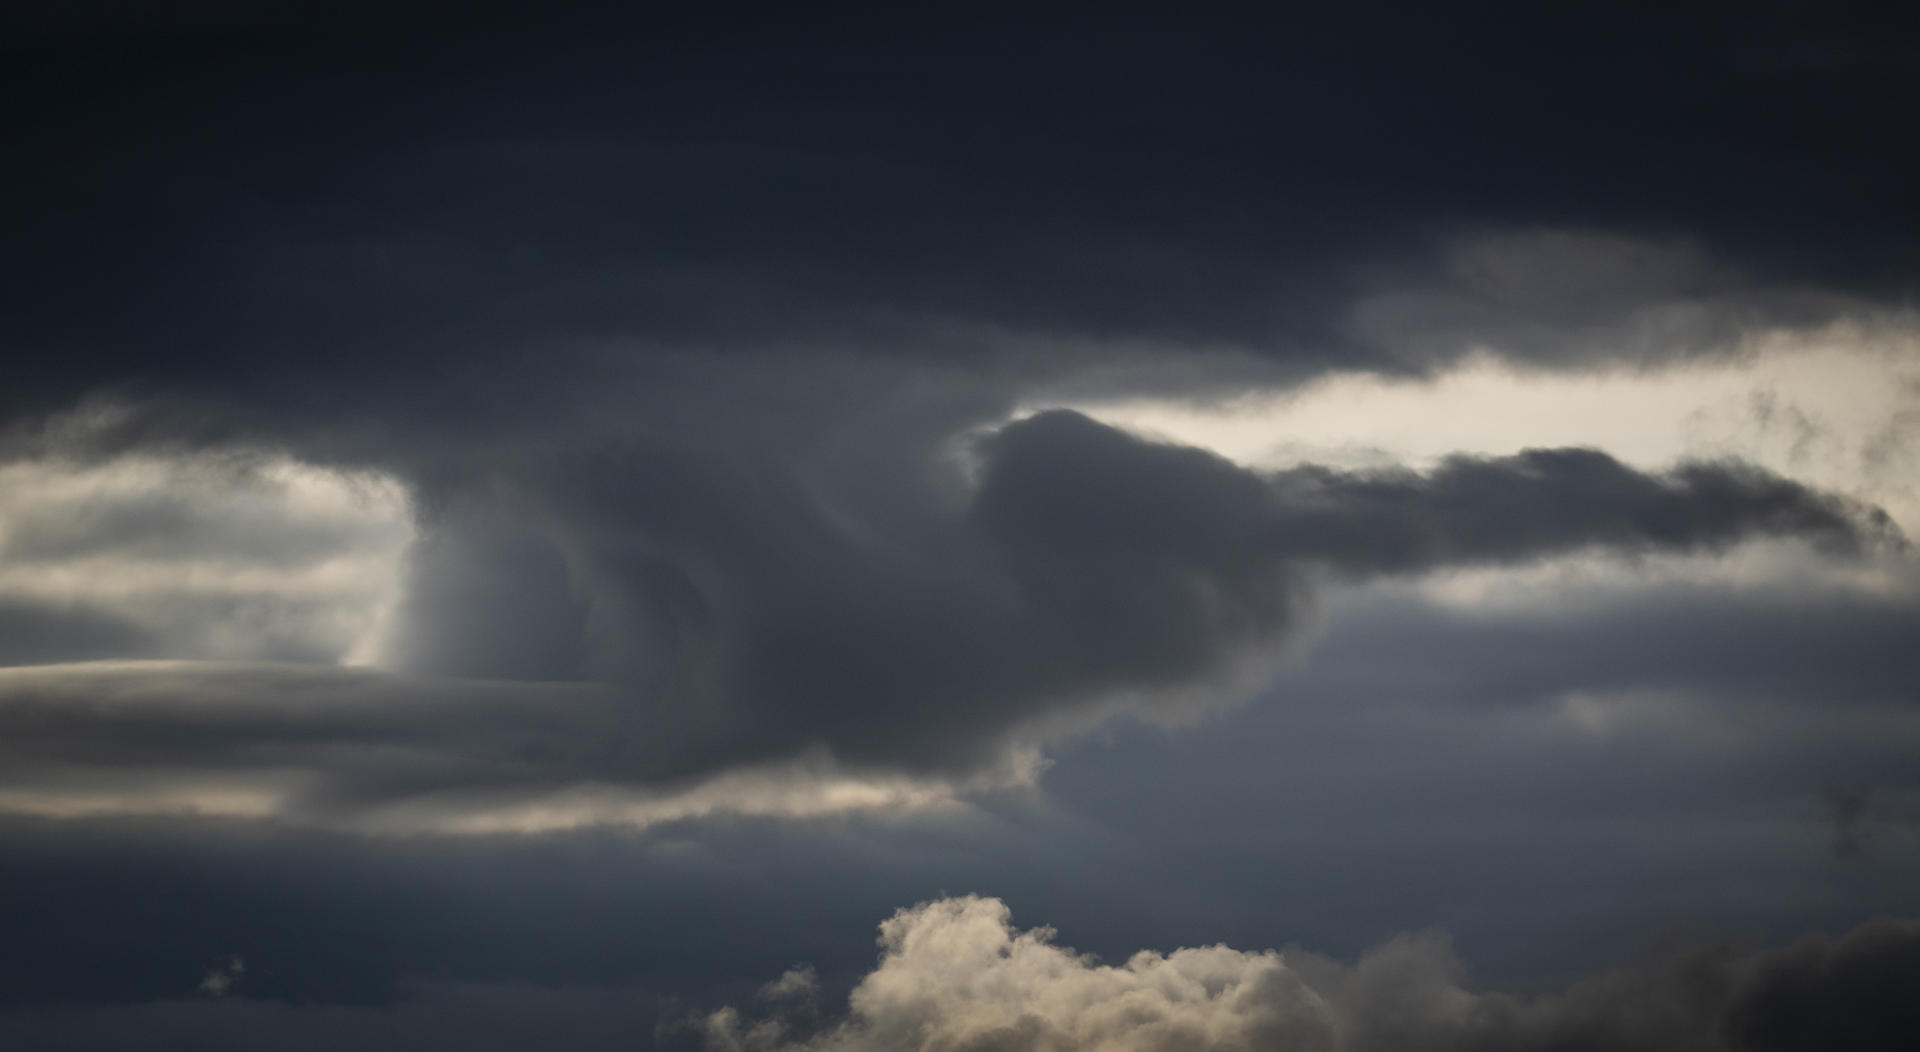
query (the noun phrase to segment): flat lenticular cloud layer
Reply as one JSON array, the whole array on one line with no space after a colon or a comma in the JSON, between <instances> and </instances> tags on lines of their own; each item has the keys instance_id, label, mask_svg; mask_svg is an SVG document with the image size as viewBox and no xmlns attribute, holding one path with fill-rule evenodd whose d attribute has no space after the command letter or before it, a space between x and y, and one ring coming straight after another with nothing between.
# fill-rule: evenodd
<instances>
[{"instance_id":1,"label":"flat lenticular cloud layer","mask_svg":"<svg viewBox=\"0 0 1920 1052\"><path fill-rule=\"evenodd\" d=\"M1220 946L1137 953L1120 965L1105 965L1054 943L1050 929L1017 930L1005 905L996 899L967 896L903 908L881 926L879 965L853 988L845 1020L822 1028L806 1014L757 1018L727 1007L698 1024L709 1052L957 1052L962 1049L1001 1052L1384 1052L1411 1049L1505 1052L1660 1049L1705 1052L1810 1052L1841 1047L1869 1052L1902 1048L1920 1019L1903 989L1920 977L1920 923L1887 919L1865 923L1837 940L1813 937L1781 950L1742 953L1728 946L1703 946L1648 965L1594 974L1560 994L1528 998L1470 990L1460 961L1441 934L1399 936L1346 965L1302 950L1243 952ZM797 972L768 987L768 1001L791 1000Z\"/></svg>"},{"instance_id":2,"label":"flat lenticular cloud layer","mask_svg":"<svg viewBox=\"0 0 1920 1052\"><path fill-rule=\"evenodd\" d=\"M7 773L0 777L0 811L54 817L125 814L242 816L374 833L524 833L592 825L647 826L715 813L807 817L861 809L908 811L952 805L962 785L902 777L851 777L818 749L713 777L670 780L659 777L674 744L649 732L636 702L603 685L418 679L320 666L251 666L228 663L100 662L0 670L0 754L7 757ZM1003 769L978 772L971 787L1031 782L1033 758L1012 756Z\"/></svg>"}]
</instances>

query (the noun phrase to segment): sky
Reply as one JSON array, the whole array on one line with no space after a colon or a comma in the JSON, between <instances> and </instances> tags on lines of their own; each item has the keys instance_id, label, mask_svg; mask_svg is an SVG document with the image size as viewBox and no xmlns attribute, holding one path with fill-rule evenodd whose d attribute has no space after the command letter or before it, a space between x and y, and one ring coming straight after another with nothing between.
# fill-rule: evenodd
<instances>
[{"instance_id":1,"label":"sky","mask_svg":"<svg viewBox=\"0 0 1920 1052\"><path fill-rule=\"evenodd\" d=\"M1920 1039L1920 309L1920 25L1876 5L1782 2L1662 7L1353 3L1249 15L1191 6L739 7L97 0L0 13L9 154L0 185L0 1047L11 1049L674 1049L707 1052L1454 1052L1895 1050Z\"/></svg>"}]
</instances>

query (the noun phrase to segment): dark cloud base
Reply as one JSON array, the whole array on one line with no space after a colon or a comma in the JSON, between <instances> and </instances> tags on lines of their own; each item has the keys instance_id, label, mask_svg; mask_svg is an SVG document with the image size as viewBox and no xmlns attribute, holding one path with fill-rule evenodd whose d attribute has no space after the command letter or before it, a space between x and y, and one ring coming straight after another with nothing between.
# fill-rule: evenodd
<instances>
[{"instance_id":1,"label":"dark cloud base","mask_svg":"<svg viewBox=\"0 0 1920 1052\"><path fill-rule=\"evenodd\" d=\"M797 490L664 464L621 462L624 472L564 473L547 505L573 512L552 541L505 548L481 533L480 557L416 561L411 614L474 663L447 670L473 677L519 671L574 684L515 684L295 667L144 666L19 669L0 676L0 751L13 758L12 787L33 791L81 774L150 776L187 785L208 772L293 772L305 778L286 815L336 816L436 793L523 794L587 783L662 786L823 749L849 769L964 777L995 769L1015 746L1042 744L1115 709L1168 717L1207 707L1183 692L1291 639L1325 577L1353 580L1527 561L1571 551L1710 553L1751 537L1792 536L1843 559L1905 544L1881 513L1750 468L1694 463L1663 477L1640 473L1595 450L1539 450L1508 458L1453 458L1432 472L1349 473L1310 467L1263 475L1197 449L1148 441L1059 410L1006 425L981 442L977 485L963 513L891 535L846 527L848 517ZM429 665L449 658L414 639L415 658ZM593 572L571 575L554 541Z\"/></svg>"},{"instance_id":2,"label":"dark cloud base","mask_svg":"<svg viewBox=\"0 0 1920 1052\"><path fill-rule=\"evenodd\" d=\"M1756 324L1816 322L1860 301L1896 305L1913 292L1915 159L1913 25L1883 8L1722 5L1592 18L1516 4L1443 11L1396 5L1350 5L1249 26L1227 19L1083 13L627 15L601 11L463 17L430 3L405 17L293 7L261 18L184 19L174 33L79 19L70 32L9 37L5 97L18 101L5 268L12 412L43 410L100 387L332 415L495 414L559 374L591 368L583 347L616 345L643 362L658 348L864 348L890 357L996 359L994 333L1253 349L1295 370L1431 368L1504 328L1510 353L1556 365L1716 350ZM1455 232L1542 227L1703 247L1721 265L1675 272L1658 259L1618 271L1587 256L1518 259L1551 279L1514 290L1499 267L1462 274L1447 259ZM1685 347L1568 338L1669 298L1716 301L1731 316ZM1461 282L1468 300L1425 324L1418 348L1352 324L1357 299Z\"/></svg>"},{"instance_id":3,"label":"dark cloud base","mask_svg":"<svg viewBox=\"0 0 1920 1052\"><path fill-rule=\"evenodd\" d=\"M829 990L850 989L870 962L867 927L888 909L974 886L1052 902L1063 927L1123 903L1088 939L1105 948L1190 944L1193 927L1234 945L1283 910L1289 876L1320 879L1329 947L1426 924L1450 901L1529 913L1553 942L1585 915L1686 915L1725 900L1769 933L1856 924L1911 862L1883 841L1912 703L1911 587L1885 572L1889 597L1643 591L1619 608L1508 616L1391 608L1278 685L1322 707L1262 707L1194 753L1141 751L1130 723L1105 759L1082 745L1057 781L1086 811L1031 821L975 811L914 827L675 820L644 837L354 839L313 829L435 792L499 799L591 780L667 789L823 748L852 770L960 779L1121 712L1185 721L1258 689L1243 669L1300 640L1333 589L1566 556L1702 557L1782 538L1823 572L1909 559L1883 514L1814 487L1729 462L1641 472L1591 449L1447 460L1430 471L1256 471L1060 412L1006 421L1060 391L1202 399L1347 372L1435 376L1481 350L1514 367L1575 372L1734 359L1763 340L1910 338L1920 273L1920 39L1911 14L1854 4L1709 4L1651 11L1348 4L1249 20L1114 10L599 10L604 5L248 4L32 4L0 15L0 83L11 147L0 180L0 458L77 472L124 457L283 459L378 476L405 493L418 536L380 672L339 670L338 603L159 595L136 617L47 589L0 598L1 664L0 739L8 806L263 775L295 787L266 818L0 820L0 1045L11 1047L625 1047L811 957ZM1293 1032L1326 1048L1867 1048L1912 1046L1913 924L1883 920L1767 952L1701 948L1535 998L1471 993L1431 941L1390 941L1373 961L1292 975L1227 949L1193 958L1203 1016L1229 977L1252 976L1219 1048ZM100 559L174 568L223 557L236 578L326 565L379 535L179 490L13 514L0 563L19 577ZM1032 1048L1071 1019L989 1017L969 1048ZM92 658L236 656L312 666L47 667ZM1777 861L1799 845L1779 802L1804 800L1816 875ZM822 1039L858 1043L907 1016L874 1012ZM1590 704L1592 742L1557 738L1568 699ZM1552 867L1505 870L1530 841L1562 847ZM1319 855L1376 837L1361 868ZM1117 1048L1191 1036L1177 1021ZM1827 829L1866 850L1829 859Z\"/></svg>"}]
</instances>

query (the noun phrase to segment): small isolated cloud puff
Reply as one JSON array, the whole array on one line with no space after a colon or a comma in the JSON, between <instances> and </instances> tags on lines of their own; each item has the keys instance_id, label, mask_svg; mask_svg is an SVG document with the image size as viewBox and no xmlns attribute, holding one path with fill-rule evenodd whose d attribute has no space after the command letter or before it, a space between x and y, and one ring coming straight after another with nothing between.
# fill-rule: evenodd
<instances>
[{"instance_id":1,"label":"small isolated cloud puff","mask_svg":"<svg viewBox=\"0 0 1920 1052\"><path fill-rule=\"evenodd\" d=\"M245 962L240 956L233 956L210 968L197 987L198 992L212 998L219 998L228 993L246 970Z\"/></svg>"},{"instance_id":2,"label":"small isolated cloud puff","mask_svg":"<svg viewBox=\"0 0 1920 1052\"><path fill-rule=\"evenodd\" d=\"M1155 1052L1388 1052L1392 1050L1696 1050L1710 1052L1901 1048L1920 1028L1920 1008L1903 994L1920 975L1920 920L1884 919L1868 922L1836 940L1814 935L1779 951L1744 954L1719 945L1692 948L1652 964L1598 973L1555 995L1530 998L1465 989L1463 968L1443 935L1399 935L1347 965L1300 950L1245 952L1222 946L1139 953L1113 967L1054 944L1051 929L1016 930L1001 900L967 895L902 909L881 925L881 962L852 990L846 1019L820 1030L793 1014L751 1021L729 1006L704 1018L697 1030L707 1052Z\"/></svg>"}]
</instances>

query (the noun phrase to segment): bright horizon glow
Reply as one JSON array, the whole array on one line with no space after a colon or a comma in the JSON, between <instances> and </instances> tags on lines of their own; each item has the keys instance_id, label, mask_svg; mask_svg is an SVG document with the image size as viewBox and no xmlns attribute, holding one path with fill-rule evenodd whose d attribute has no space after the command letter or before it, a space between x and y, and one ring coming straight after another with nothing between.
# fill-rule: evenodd
<instances>
[{"instance_id":1,"label":"bright horizon glow","mask_svg":"<svg viewBox=\"0 0 1920 1052\"><path fill-rule=\"evenodd\" d=\"M1583 446L1598 448L1640 469L1661 470L1682 459L1741 458L1809 484L1882 505L1910 537L1920 531L1920 380L1920 330L1908 329L1871 341L1860 326L1840 325L1810 337L1775 334L1737 358L1697 361L1664 368L1566 373L1528 372L1483 354L1429 380L1390 378L1368 373L1338 373L1293 389L1256 391L1212 405L1155 398L1037 402L1022 406L1015 418L1050 408L1069 408L1138 433L1204 448L1247 466L1273 469L1309 462L1352 468L1398 465L1424 468L1451 454L1509 455L1530 447Z\"/></svg>"}]
</instances>

